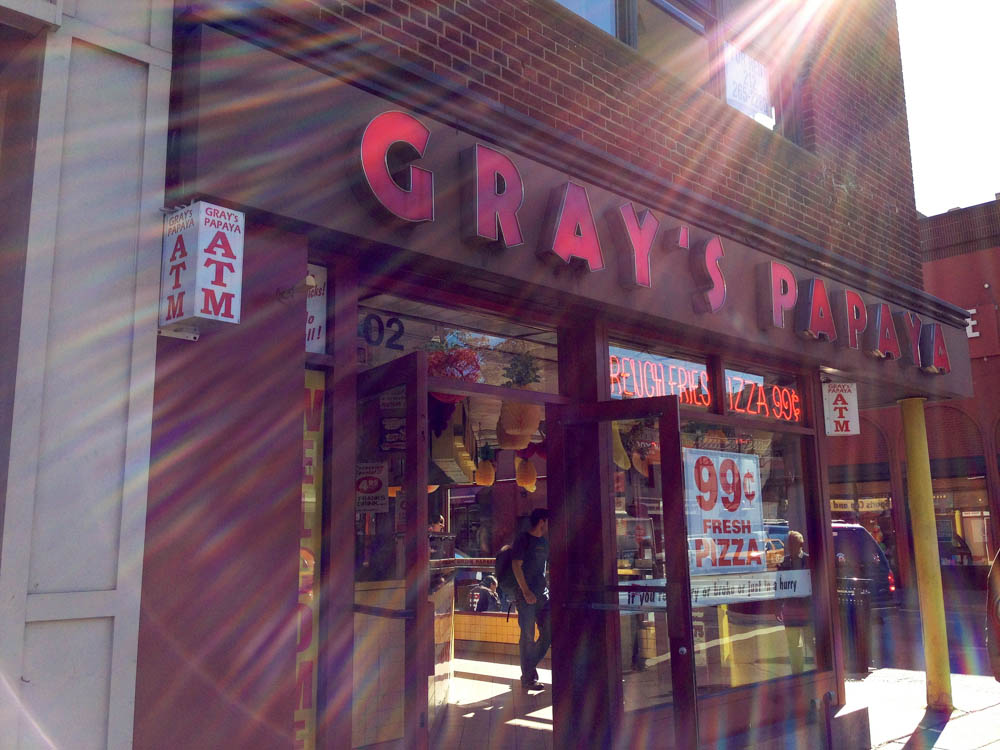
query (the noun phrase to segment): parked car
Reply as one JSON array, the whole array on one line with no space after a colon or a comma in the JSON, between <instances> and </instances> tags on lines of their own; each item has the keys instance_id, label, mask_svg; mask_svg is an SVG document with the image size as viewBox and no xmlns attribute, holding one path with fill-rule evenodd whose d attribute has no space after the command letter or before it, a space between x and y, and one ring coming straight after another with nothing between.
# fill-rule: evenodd
<instances>
[{"instance_id":1,"label":"parked car","mask_svg":"<svg viewBox=\"0 0 1000 750\"><path fill-rule=\"evenodd\" d=\"M986 620L986 644L992 671L996 680L1000 681L1000 552L994 558L987 581Z\"/></svg>"},{"instance_id":2,"label":"parked car","mask_svg":"<svg viewBox=\"0 0 1000 750\"><path fill-rule=\"evenodd\" d=\"M783 540L776 538L769 538L765 540L765 556L767 570L774 570L778 568L783 561L785 556L785 545Z\"/></svg>"},{"instance_id":3,"label":"parked car","mask_svg":"<svg viewBox=\"0 0 1000 750\"><path fill-rule=\"evenodd\" d=\"M870 588L872 609L884 609L898 606L894 574L882 549L868 530L861 525L841 522L832 522L832 529L837 571L837 578L850 578L867 579L871 581Z\"/></svg>"},{"instance_id":4,"label":"parked car","mask_svg":"<svg viewBox=\"0 0 1000 750\"><path fill-rule=\"evenodd\" d=\"M779 538L765 538L758 551L749 553L750 559L758 559L763 558L763 565L762 569L771 570L776 570L784 559L785 553L784 549L785 545L783 540Z\"/></svg>"}]
</instances>

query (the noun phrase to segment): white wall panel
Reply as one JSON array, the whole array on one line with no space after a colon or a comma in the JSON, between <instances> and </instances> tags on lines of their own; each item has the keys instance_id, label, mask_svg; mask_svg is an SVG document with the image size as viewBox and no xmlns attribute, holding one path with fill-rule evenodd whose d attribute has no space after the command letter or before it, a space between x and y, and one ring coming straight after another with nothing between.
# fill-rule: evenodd
<instances>
[{"instance_id":1,"label":"white wall panel","mask_svg":"<svg viewBox=\"0 0 1000 750\"><path fill-rule=\"evenodd\" d=\"M133 40L146 43L150 43L151 0L76 0L73 14L80 20L109 30ZM64 9L69 14L70 7Z\"/></svg>"},{"instance_id":2,"label":"white wall panel","mask_svg":"<svg viewBox=\"0 0 1000 750\"><path fill-rule=\"evenodd\" d=\"M39 35L34 48L44 59L11 437L11 453L0 559L0 748L129 748L132 744L137 643L156 339L166 135L170 80L171 0L67 1L61 27Z\"/></svg>"},{"instance_id":3,"label":"white wall panel","mask_svg":"<svg viewBox=\"0 0 1000 750\"><path fill-rule=\"evenodd\" d=\"M124 57L77 42L72 45L51 298L28 593L109 589L116 585L125 456L135 287L147 66Z\"/></svg>"},{"instance_id":4,"label":"white wall panel","mask_svg":"<svg viewBox=\"0 0 1000 750\"><path fill-rule=\"evenodd\" d=\"M76 750L87 750L107 747L107 722L112 640L112 620L108 618L33 623L26 625L21 691L20 748L72 748Z\"/></svg>"}]
</instances>

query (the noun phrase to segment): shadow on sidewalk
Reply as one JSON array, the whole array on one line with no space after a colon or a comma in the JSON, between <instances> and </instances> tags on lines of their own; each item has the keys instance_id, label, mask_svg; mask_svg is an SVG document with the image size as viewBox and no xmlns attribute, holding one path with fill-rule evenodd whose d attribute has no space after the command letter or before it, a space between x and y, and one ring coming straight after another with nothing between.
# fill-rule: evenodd
<instances>
[{"instance_id":1,"label":"shadow on sidewalk","mask_svg":"<svg viewBox=\"0 0 1000 750\"><path fill-rule=\"evenodd\" d=\"M936 747L938 740L949 720L951 715L951 711L931 709L927 708L921 720L904 746L904 750L927 750Z\"/></svg>"}]
</instances>

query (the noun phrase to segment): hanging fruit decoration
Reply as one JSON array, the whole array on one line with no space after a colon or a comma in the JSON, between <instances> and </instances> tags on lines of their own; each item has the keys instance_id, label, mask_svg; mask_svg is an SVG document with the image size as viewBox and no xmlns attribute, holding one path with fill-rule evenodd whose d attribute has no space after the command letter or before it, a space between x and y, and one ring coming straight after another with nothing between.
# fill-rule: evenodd
<instances>
[{"instance_id":1,"label":"hanging fruit decoration","mask_svg":"<svg viewBox=\"0 0 1000 750\"><path fill-rule=\"evenodd\" d=\"M516 456L522 459L528 459L534 456L536 456L543 460L547 459L547 454L545 444L544 442L532 442L524 448L516 451Z\"/></svg>"},{"instance_id":2,"label":"hanging fruit decoration","mask_svg":"<svg viewBox=\"0 0 1000 750\"><path fill-rule=\"evenodd\" d=\"M476 468L474 474L475 480L475 484L479 486L488 487L494 484L496 476L496 469L492 461L488 460L482 460Z\"/></svg>"},{"instance_id":3,"label":"hanging fruit decoration","mask_svg":"<svg viewBox=\"0 0 1000 750\"><path fill-rule=\"evenodd\" d=\"M515 435L507 433L503 428L502 421L498 420L496 431L499 449L511 449L518 450L526 448L530 444L531 438L531 434L521 434ZM501 409L501 417L503 412Z\"/></svg>"},{"instance_id":4,"label":"hanging fruit decoration","mask_svg":"<svg viewBox=\"0 0 1000 750\"><path fill-rule=\"evenodd\" d=\"M502 403L496 431L502 448L523 449L529 444L532 436L537 432L544 413L543 405L508 399L504 399ZM540 373L537 361L529 352L514 353L503 374L507 379L503 386L522 388L540 381Z\"/></svg>"},{"instance_id":5,"label":"hanging fruit decoration","mask_svg":"<svg viewBox=\"0 0 1000 750\"><path fill-rule=\"evenodd\" d=\"M474 474L474 480L476 485L486 487L492 486L495 482L496 476L496 467L494 461L495 451L489 446L483 446L480 450L479 461Z\"/></svg>"},{"instance_id":6,"label":"hanging fruit decoration","mask_svg":"<svg viewBox=\"0 0 1000 750\"><path fill-rule=\"evenodd\" d=\"M530 492L535 492L537 484L537 470L531 461L515 458L516 466L516 484Z\"/></svg>"}]
</instances>

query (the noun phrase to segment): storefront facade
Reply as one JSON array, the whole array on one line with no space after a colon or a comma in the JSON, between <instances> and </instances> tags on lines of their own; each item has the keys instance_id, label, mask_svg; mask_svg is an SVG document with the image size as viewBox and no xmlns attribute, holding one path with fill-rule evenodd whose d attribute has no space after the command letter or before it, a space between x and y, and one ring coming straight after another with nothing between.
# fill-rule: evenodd
<instances>
[{"instance_id":1,"label":"storefront facade","mask_svg":"<svg viewBox=\"0 0 1000 750\"><path fill-rule=\"evenodd\" d=\"M893 4L876 0L810 6L810 18L778 5L762 30L750 2L621 2L379 3L273 2L133 3L0 1L4 147L0 167L12 260L3 270L5 436L0 668L15 697L0 710L0 733L26 746L43 742L115 747L433 747L454 674L455 645L477 637L470 570L484 571L536 506L551 510L553 747L659 744L685 747L806 712L828 690L844 698L829 525L852 480L835 472L843 446L859 439L874 463L902 448L887 430L880 444L864 417L861 438L825 437L822 383L857 383L861 408L895 411L898 398L929 398L928 414L972 393L965 313L922 292ZM899 475L864 490L864 511L904 515ZM803 534L807 563L783 568L791 531Z\"/></svg>"},{"instance_id":2,"label":"storefront facade","mask_svg":"<svg viewBox=\"0 0 1000 750\"><path fill-rule=\"evenodd\" d=\"M551 511L553 746L624 745L654 735L682 746L809 712L811 702L844 685L833 612L828 459L820 392L822 380L859 382L863 407L912 396L945 398L969 394L969 365L962 313L906 285L817 262L808 243L759 239L734 229L745 218L578 143L555 144L517 114L468 96L484 112L431 101L434 89L381 79L369 60L341 58L336 48L309 60L291 39L307 27L207 12L178 18L171 167L178 205L197 201L246 216L228 275L216 279L239 287L236 322L200 326L197 341L161 336L158 350L136 695L136 743L146 748L237 740L241 746L424 746L432 742L452 675L456 553L490 559L534 506ZM803 570L781 568L789 532L800 531L811 562ZM177 295L165 306L187 323ZM487 459L496 469L492 484L481 477ZM163 267L184 259L172 245Z\"/></svg>"}]
</instances>

